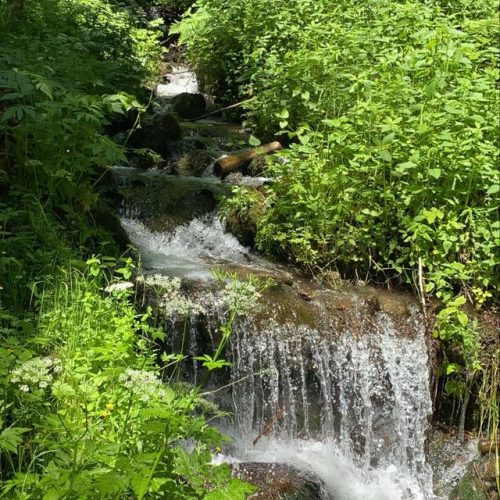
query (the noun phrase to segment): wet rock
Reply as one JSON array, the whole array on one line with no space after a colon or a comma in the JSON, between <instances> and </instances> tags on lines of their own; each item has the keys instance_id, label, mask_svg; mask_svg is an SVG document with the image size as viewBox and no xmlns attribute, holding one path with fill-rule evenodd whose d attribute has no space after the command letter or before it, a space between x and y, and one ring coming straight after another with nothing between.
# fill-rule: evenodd
<instances>
[{"instance_id":1,"label":"wet rock","mask_svg":"<svg viewBox=\"0 0 500 500\"><path fill-rule=\"evenodd\" d=\"M258 487L258 490L249 497L249 499L278 500L321 500L325 497L320 479L311 474L306 474L299 471L293 467L285 464L273 463L266 463L248 462L233 465L233 475Z\"/></svg>"},{"instance_id":2,"label":"wet rock","mask_svg":"<svg viewBox=\"0 0 500 500\"><path fill-rule=\"evenodd\" d=\"M252 177L243 175L238 172L233 172L227 176L224 180L224 182L235 185L239 185L255 189L257 189L263 186L268 185L273 183L273 179L266 177Z\"/></svg>"},{"instance_id":3,"label":"wet rock","mask_svg":"<svg viewBox=\"0 0 500 500\"><path fill-rule=\"evenodd\" d=\"M477 469L476 469L482 480L486 482L495 482L496 478L496 459L493 455L491 457L481 462Z\"/></svg>"},{"instance_id":4,"label":"wet rock","mask_svg":"<svg viewBox=\"0 0 500 500\"><path fill-rule=\"evenodd\" d=\"M495 452L496 445L495 447L495 445L491 439L480 439L478 442L478 451L483 454L487 454L491 452Z\"/></svg>"},{"instance_id":5,"label":"wet rock","mask_svg":"<svg viewBox=\"0 0 500 500\"><path fill-rule=\"evenodd\" d=\"M477 476L473 466L471 466L463 478L451 492L449 496L449 500L488 500L488 495L483 484Z\"/></svg>"},{"instance_id":6,"label":"wet rock","mask_svg":"<svg viewBox=\"0 0 500 500\"><path fill-rule=\"evenodd\" d=\"M117 215L110 208L105 205L95 206L91 211L90 215L95 225L103 229L111 235L121 250L125 250L130 243L130 240L126 232L123 228Z\"/></svg>"},{"instance_id":7,"label":"wet rock","mask_svg":"<svg viewBox=\"0 0 500 500\"><path fill-rule=\"evenodd\" d=\"M146 148L151 150L165 158L169 155L170 151L169 141L181 140L183 132L176 115L168 112L163 112L155 115L143 124L141 128L134 132L129 143L136 148Z\"/></svg>"},{"instance_id":8,"label":"wet rock","mask_svg":"<svg viewBox=\"0 0 500 500\"><path fill-rule=\"evenodd\" d=\"M196 217L202 217L213 211L216 206L216 199L222 194L228 192L228 186L211 179L166 175L159 171L145 171L129 168L116 168L114 173L119 185L118 191L125 201L127 208L126 216L143 220L151 231L173 231L176 226L184 224Z\"/></svg>"},{"instance_id":9,"label":"wet rock","mask_svg":"<svg viewBox=\"0 0 500 500\"><path fill-rule=\"evenodd\" d=\"M189 176L201 176L206 169L212 164L216 156L212 152L205 150L197 150L185 153L181 157L177 159L174 165L174 170L178 175Z\"/></svg>"},{"instance_id":10,"label":"wet rock","mask_svg":"<svg viewBox=\"0 0 500 500\"><path fill-rule=\"evenodd\" d=\"M467 435L466 440L463 444L456 434L442 431L434 428L429 437L429 443L427 459L433 471L433 481L434 493L439 497L447 498L452 491L464 477L472 463L477 458L476 443Z\"/></svg>"},{"instance_id":11,"label":"wet rock","mask_svg":"<svg viewBox=\"0 0 500 500\"><path fill-rule=\"evenodd\" d=\"M196 118L202 115L206 112L206 102L204 96L199 93L192 93L184 92L172 98L172 108L174 112L178 113L179 116L184 119L191 119Z\"/></svg>"}]
</instances>

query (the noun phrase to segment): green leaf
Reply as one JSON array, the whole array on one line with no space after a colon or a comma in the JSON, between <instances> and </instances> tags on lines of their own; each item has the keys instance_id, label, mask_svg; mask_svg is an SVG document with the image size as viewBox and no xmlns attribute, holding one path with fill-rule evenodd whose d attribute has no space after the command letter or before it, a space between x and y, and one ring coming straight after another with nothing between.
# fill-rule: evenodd
<instances>
[{"instance_id":1,"label":"green leaf","mask_svg":"<svg viewBox=\"0 0 500 500\"><path fill-rule=\"evenodd\" d=\"M16 427L9 427L2 430L0 437L0 450L17 453L18 446L22 443L22 434L23 434L32 430L28 428Z\"/></svg>"},{"instance_id":2,"label":"green leaf","mask_svg":"<svg viewBox=\"0 0 500 500\"><path fill-rule=\"evenodd\" d=\"M379 153L380 158L384 161L389 162L393 161L392 160L392 156L390 152L386 150L384 150Z\"/></svg>"},{"instance_id":3,"label":"green leaf","mask_svg":"<svg viewBox=\"0 0 500 500\"><path fill-rule=\"evenodd\" d=\"M257 138L255 136L251 135L248 141L250 145L256 147L261 145L261 141Z\"/></svg>"},{"instance_id":4,"label":"green leaf","mask_svg":"<svg viewBox=\"0 0 500 500\"><path fill-rule=\"evenodd\" d=\"M441 176L441 169L437 168L432 168L431 170L430 168L428 172L430 176L436 179L439 179Z\"/></svg>"},{"instance_id":5,"label":"green leaf","mask_svg":"<svg viewBox=\"0 0 500 500\"><path fill-rule=\"evenodd\" d=\"M54 488L50 488L47 492L43 497L43 500L58 500L61 498L61 494Z\"/></svg>"},{"instance_id":6,"label":"green leaf","mask_svg":"<svg viewBox=\"0 0 500 500\"><path fill-rule=\"evenodd\" d=\"M226 487L222 490L213 491L208 493L204 496L205 500L245 500L252 493L256 491L256 487L242 481L238 479L231 479Z\"/></svg>"},{"instance_id":7,"label":"green leaf","mask_svg":"<svg viewBox=\"0 0 500 500\"><path fill-rule=\"evenodd\" d=\"M496 183L490 186L487 191L487 194L495 194L499 192L500 188L500 184Z\"/></svg>"},{"instance_id":8,"label":"green leaf","mask_svg":"<svg viewBox=\"0 0 500 500\"><path fill-rule=\"evenodd\" d=\"M455 363L447 363L444 368L444 373L447 375L451 375L451 374L460 372L461 368L461 367L459 364Z\"/></svg>"}]
</instances>

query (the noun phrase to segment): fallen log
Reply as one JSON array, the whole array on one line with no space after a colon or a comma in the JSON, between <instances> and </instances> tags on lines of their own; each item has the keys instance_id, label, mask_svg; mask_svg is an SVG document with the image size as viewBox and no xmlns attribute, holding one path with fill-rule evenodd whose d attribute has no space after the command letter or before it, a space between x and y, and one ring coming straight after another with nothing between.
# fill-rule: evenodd
<instances>
[{"instance_id":1,"label":"fallen log","mask_svg":"<svg viewBox=\"0 0 500 500\"><path fill-rule=\"evenodd\" d=\"M243 151L237 154L222 157L216 160L213 170L214 174L221 177L226 175L240 168L257 156L271 153L282 149L283 147L280 142L274 140L273 142L266 144L255 149Z\"/></svg>"}]
</instances>

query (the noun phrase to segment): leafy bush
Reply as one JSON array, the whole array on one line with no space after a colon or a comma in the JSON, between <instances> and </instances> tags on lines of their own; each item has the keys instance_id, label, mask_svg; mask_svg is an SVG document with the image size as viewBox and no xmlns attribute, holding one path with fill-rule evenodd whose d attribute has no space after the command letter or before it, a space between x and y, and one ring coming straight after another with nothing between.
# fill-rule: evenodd
<instances>
[{"instance_id":1,"label":"leafy bush","mask_svg":"<svg viewBox=\"0 0 500 500\"><path fill-rule=\"evenodd\" d=\"M0 0L0 329L0 496L37 499L76 498L244 498L253 488L231 477L228 466L211 466L212 449L224 441L224 436L206 424L205 413L216 416L217 410L199 397L199 388L174 383L163 384L155 342L166 334L155 328L149 312L137 314L128 280L133 267L129 259L123 262L110 258L82 260L93 245L100 246L113 238L106 236L97 241L88 214L99 199L95 189L111 164L126 162L124 149L107 137L106 128L114 118L145 110L138 99L159 64L161 52L153 26L146 26L139 8L103 0ZM162 363L177 364L180 357L164 353Z\"/></svg>"},{"instance_id":2,"label":"leafy bush","mask_svg":"<svg viewBox=\"0 0 500 500\"><path fill-rule=\"evenodd\" d=\"M0 404L0 448L2 452L0 475L3 495L27 498L114 498L132 495L136 498L220 498L224 494L241 499L253 489L232 478L228 466L211 466L212 450L224 441L224 437L206 424L198 390L188 386L162 383L160 367L155 363L155 339L163 339L166 333L151 326L149 313L138 315L130 301L130 290L122 280L131 274L131 261L118 265L108 258L104 266L98 258L89 259L84 273L74 270L64 272L35 290L39 309L38 319L29 335L0 323L1 349L0 382L2 393ZM110 266L115 268L115 278L110 282L103 281ZM186 439L194 442L193 451L187 452ZM176 362L175 357L167 360L171 364Z\"/></svg>"},{"instance_id":3,"label":"leafy bush","mask_svg":"<svg viewBox=\"0 0 500 500\"><path fill-rule=\"evenodd\" d=\"M474 14L474 19L468 18L468 10L438 2L342 2L332 9L331 3L297 0L273 6L272 12L262 0L227 3L211 0L199 0L198 10L177 27L195 65L228 86L254 99L247 104L248 120L264 133L286 129L298 140L285 155L287 163L277 163L270 169L277 179L270 191L269 210L260 231L260 246L286 254L300 263L317 266L336 261L341 268L391 276L397 274L410 283L420 259L428 278L427 290L448 299L464 285L479 302L494 284L496 259L498 176L496 168L498 154L497 29L494 2L464 3Z\"/></svg>"},{"instance_id":4,"label":"leafy bush","mask_svg":"<svg viewBox=\"0 0 500 500\"><path fill-rule=\"evenodd\" d=\"M141 86L149 81L159 63L161 48L157 42L158 34L153 28L145 27L137 12L114 3L98 0L56 0L20 2L3 0L0 4L0 173L8 180L2 188L0 250L0 284L10 291L3 303L22 309L29 297L29 281L40 279L57 257L66 262L73 251L84 245L90 245L96 233L89 223L89 212L99 199L94 188L110 165L126 161L124 149L113 142L106 134L106 127L111 121L132 111L141 112L143 108L133 93L141 94Z\"/></svg>"},{"instance_id":5,"label":"leafy bush","mask_svg":"<svg viewBox=\"0 0 500 500\"><path fill-rule=\"evenodd\" d=\"M483 348L474 322L468 320L463 309L466 299L479 307L492 303L498 293L500 227L498 209L499 192L498 51L499 32L498 4L490 0L452 2L436 0L337 2L304 0L269 2L262 0L226 2L219 0L197 0L196 9L175 28L188 48L188 56L208 81L239 100L245 99L246 121L262 135L289 133L293 143L268 170L276 180L268 189L266 214L259 222L257 241L261 249L278 254L310 268L335 267L345 275L408 283L443 300L446 312L439 316L435 333L449 349L459 349L462 359L461 376L468 378L480 368L477 354ZM246 206L244 199L231 204Z\"/></svg>"}]
</instances>

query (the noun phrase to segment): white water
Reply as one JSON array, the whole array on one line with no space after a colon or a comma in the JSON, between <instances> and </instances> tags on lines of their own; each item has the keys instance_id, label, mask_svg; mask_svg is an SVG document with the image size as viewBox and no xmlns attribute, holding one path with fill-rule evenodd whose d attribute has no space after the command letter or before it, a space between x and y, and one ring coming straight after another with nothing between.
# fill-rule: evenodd
<instances>
[{"instance_id":1,"label":"white water","mask_svg":"<svg viewBox=\"0 0 500 500\"><path fill-rule=\"evenodd\" d=\"M177 65L172 65L172 71L169 75L169 83L165 84L157 84L156 95L161 98L172 98L181 93L199 93L199 88L196 74L186 65L179 64Z\"/></svg>"},{"instance_id":2,"label":"white water","mask_svg":"<svg viewBox=\"0 0 500 500\"><path fill-rule=\"evenodd\" d=\"M234 450L230 453L245 461L285 462L315 473L325 484L332 500L423 500L433 498L431 472L425 461L424 446L428 415L431 411L428 378L426 346L420 331L413 339L398 336L386 314L379 313L375 328L356 339L348 330L326 337L307 327L269 325L267 329L258 332L248 323L242 326L232 340L232 372L235 419L234 427L226 430L235 436ZM255 446L254 440L262 433ZM262 373L252 377L251 373Z\"/></svg>"},{"instance_id":3,"label":"white water","mask_svg":"<svg viewBox=\"0 0 500 500\"><path fill-rule=\"evenodd\" d=\"M305 440L278 440L272 438L263 443L256 446L255 451L238 451L238 461L229 456L220 455L215 458L214 463L235 463L243 461L270 463L287 463L306 473L311 473L322 480L326 495L333 500L395 500L428 498L419 492L418 486L412 485L416 492L410 493L402 478L397 466L392 465L366 470L359 467L352 458L348 457L338 444L330 439L321 441Z\"/></svg>"},{"instance_id":4,"label":"white water","mask_svg":"<svg viewBox=\"0 0 500 500\"><path fill-rule=\"evenodd\" d=\"M250 317L237 326L230 343L228 355L233 363L231 372L234 424L224 430L235 438L228 452L239 460L248 461L287 463L301 470L312 472L321 479L331 500L427 500L432 498L432 474L425 462L424 443L431 406L428 384L427 351L418 313L409 318L416 335L409 337L399 335L387 314L376 313L376 318L370 329L357 336L349 331L319 332L294 320L289 324L279 325L270 320L266 326L258 326ZM141 253L145 266L164 274L207 278L210 268L219 263L247 263L247 251L233 236L225 232L219 220L212 215L178 227L172 233L152 232L139 220L123 219L122 224ZM189 330L189 354L198 355L196 323ZM194 363L194 378L198 370ZM227 462L235 459L223 457Z\"/></svg>"},{"instance_id":5,"label":"white water","mask_svg":"<svg viewBox=\"0 0 500 500\"><path fill-rule=\"evenodd\" d=\"M190 223L176 228L174 232L151 232L141 221L125 218L121 220L123 226L129 236L132 243L138 248L145 266L150 269L160 271L168 275L197 277L204 278L210 276L210 268L220 262L228 261L235 262L245 262L248 250L243 247L234 236L226 232L222 224L216 216L212 215L202 218L195 218Z\"/></svg>"}]
</instances>

